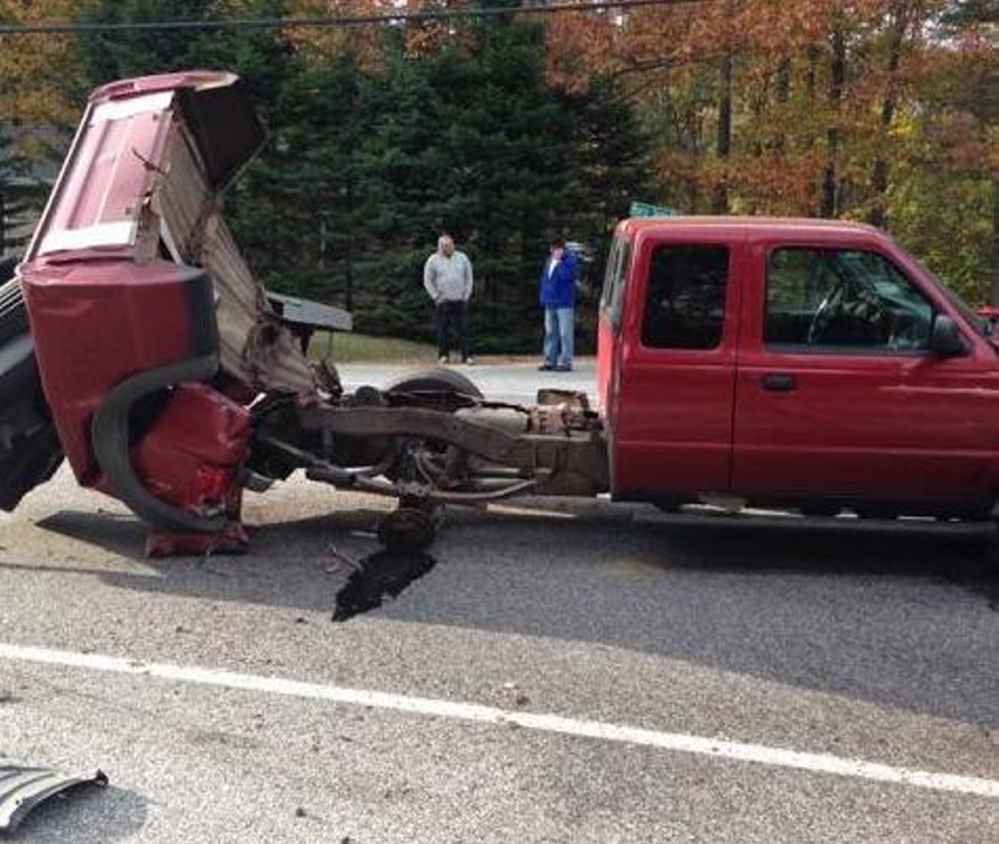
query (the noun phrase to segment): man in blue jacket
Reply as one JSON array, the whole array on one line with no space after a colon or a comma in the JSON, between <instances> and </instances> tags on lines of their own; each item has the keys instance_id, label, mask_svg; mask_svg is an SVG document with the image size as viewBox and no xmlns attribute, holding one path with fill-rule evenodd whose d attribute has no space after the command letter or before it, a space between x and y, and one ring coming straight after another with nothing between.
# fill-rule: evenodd
<instances>
[{"instance_id":1,"label":"man in blue jacket","mask_svg":"<svg viewBox=\"0 0 999 844\"><path fill-rule=\"evenodd\" d=\"M543 371L571 371L573 365L574 309L578 271L578 263L574 253L565 249L564 239L556 238L551 243L550 256L545 262L540 279L539 300L544 312L544 363L538 368Z\"/></svg>"}]
</instances>

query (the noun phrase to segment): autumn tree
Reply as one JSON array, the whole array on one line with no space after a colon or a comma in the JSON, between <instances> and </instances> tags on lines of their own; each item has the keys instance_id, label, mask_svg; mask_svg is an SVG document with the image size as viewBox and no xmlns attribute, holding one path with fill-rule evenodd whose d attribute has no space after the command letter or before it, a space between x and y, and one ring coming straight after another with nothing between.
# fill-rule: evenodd
<instances>
[{"instance_id":1,"label":"autumn tree","mask_svg":"<svg viewBox=\"0 0 999 844\"><path fill-rule=\"evenodd\" d=\"M47 34L16 35L0 33L0 119L15 125L60 124L71 119L72 105L66 98L62 81L74 71L69 49L70 39L66 36ZM23 25L71 19L76 5L68 0L0 0L0 24Z\"/></svg>"},{"instance_id":2,"label":"autumn tree","mask_svg":"<svg viewBox=\"0 0 999 844\"><path fill-rule=\"evenodd\" d=\"M725 212L840 217L868 221L891 230L945 276L976 298L983 298L982 265L999 263L977 234L995 216L982 205L991 195L989 162L997 147L992 124L974 104L987 102L990 77L985 70L996 63L995 5L975 0L801 0L790 5L757 0L707 2L647 7L612 14L594 11L561 16L548 31L548 73L554 81L567 87L585 86L594 73L622 80L655 141L653 154L662 201L690 212ZM942 89L951 88L962 79L967 90L942 102ZM966 244L959 252L929 245L935 241Z\"/></svg>"},{"instance_id":3,"label":"autumn tree","mask_svg":"<svg viewBox=\"0 0 999 844\"><path fill-rule=\"evenodd\" d=\"M986 299L991 282L999 289L999 211L995 4L977 0L706 0L528 16L519 0L85 0L78 5L59 0L0 0L3 19L28 22L74 17L91 22L315 15L351 17L501 5L508 13L482 20L451 19L375 26L207 32L106 33L72 40L51 36L0 36L0 119L51 124L67 99L78 103L89 88L110 78L191 66L227 67L243 75L272 130L271 142L232 195L229 212L245 248L270 284L354 303L361 324L407 330L418 323L420 289L411 283L426 246L444 226L464 240L482 271L486 322L528 314L533 257L549 229L563 226L601 251L607 228L634 198L655 201L694 213L740 213L840 217L882 225L971 299Z\"/></svg>"}]
</instances>

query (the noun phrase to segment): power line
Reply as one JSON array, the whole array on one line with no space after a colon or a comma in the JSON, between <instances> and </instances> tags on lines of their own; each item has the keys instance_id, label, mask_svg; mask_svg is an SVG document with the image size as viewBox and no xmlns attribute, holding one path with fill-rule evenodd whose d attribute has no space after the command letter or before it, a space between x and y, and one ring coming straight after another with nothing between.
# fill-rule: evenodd
<instances>
[{"instance_id":1,"label":"power line","mask_svg":"<svg viewBox=\"0 0 999 844\"><path fill-rule=\"evenodd\" d=\"M186 30L212 31L252 29L319 28L346 28L465 19L492 18L510 15L547 15L572 12L618 10L644 7L689 5L711 2L716 0L600 0L596 2L580 2L573 2L521 7L489 7L347 16L280 17L195 21L190 20L145 22L102 23L59 23L20 25L0 24L0 35L53 34L83 34L121 32Z\"/></svg>"}]
</instances>

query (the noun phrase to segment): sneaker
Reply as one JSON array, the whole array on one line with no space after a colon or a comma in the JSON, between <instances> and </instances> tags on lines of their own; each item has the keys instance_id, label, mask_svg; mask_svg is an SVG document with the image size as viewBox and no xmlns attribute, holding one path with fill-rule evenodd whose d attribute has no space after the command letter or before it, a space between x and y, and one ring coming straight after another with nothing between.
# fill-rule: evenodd
<instances>
[{"instance_id":1,"label":"sneaker","mask_svg":"<svg viewBox=\"0 0 999 844\"><path fill-rule=\"evenodd\" d=\"M474 366L475 364L474 358L470 355L463 360L463 364L469 366Z\"/></svg>"},{"instance_id":2,"label":"sneaker","mask_svg":"<svg viewBox=\"0 0 999 844\"><path fill-rule=\"evenodd\" d=\"M572 372L572 365L562 364L555 367L555 370L559 372Z\"/></svg>"},{"instance_id":3,"label":"sneaker","mask_svg":"<svg viewBox=\"0 0 999 844\"><path fill-rule=\"evenodd\" d=\"M439 361L439 365L444 366L448 364L448 356L444 355L446 356L440 356Z\"/></svg>"},{"instance_id":4,"label":"sneaker","mask_svg":"<svg viewBox=\"0 0 999 844\"><path fill-rule=\"evenodd\" d=\"M544 363L538 367L538 371L553 371L554 367Z\"/></svg>"}]
</instances>

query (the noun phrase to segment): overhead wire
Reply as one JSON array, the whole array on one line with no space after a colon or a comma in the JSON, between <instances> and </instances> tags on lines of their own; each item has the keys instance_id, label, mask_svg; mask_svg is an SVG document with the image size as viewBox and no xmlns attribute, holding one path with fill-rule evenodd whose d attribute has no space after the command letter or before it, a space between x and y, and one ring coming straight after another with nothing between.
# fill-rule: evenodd
<instances>
[{"instance_id":1,"label":"overhead wire","mask_svg":"<svg viewBox=\"0 0 999 844\"><path fill-rule=\"evenodd\" d=\"M274 17L233 19L113 22L62 22L23 24L0 24L0 35L59 34L93 34L118 32L167 31L204 31L305 28L351 28L380 25L396 25L442 21L493 18L514 15L550 15L576 12L626 10L647 7L662 7L694 5L714 2L718 0L591 0L576 0L572 2L533 5L389 12L365 15Z\"/></svg>"}]
</instances>

